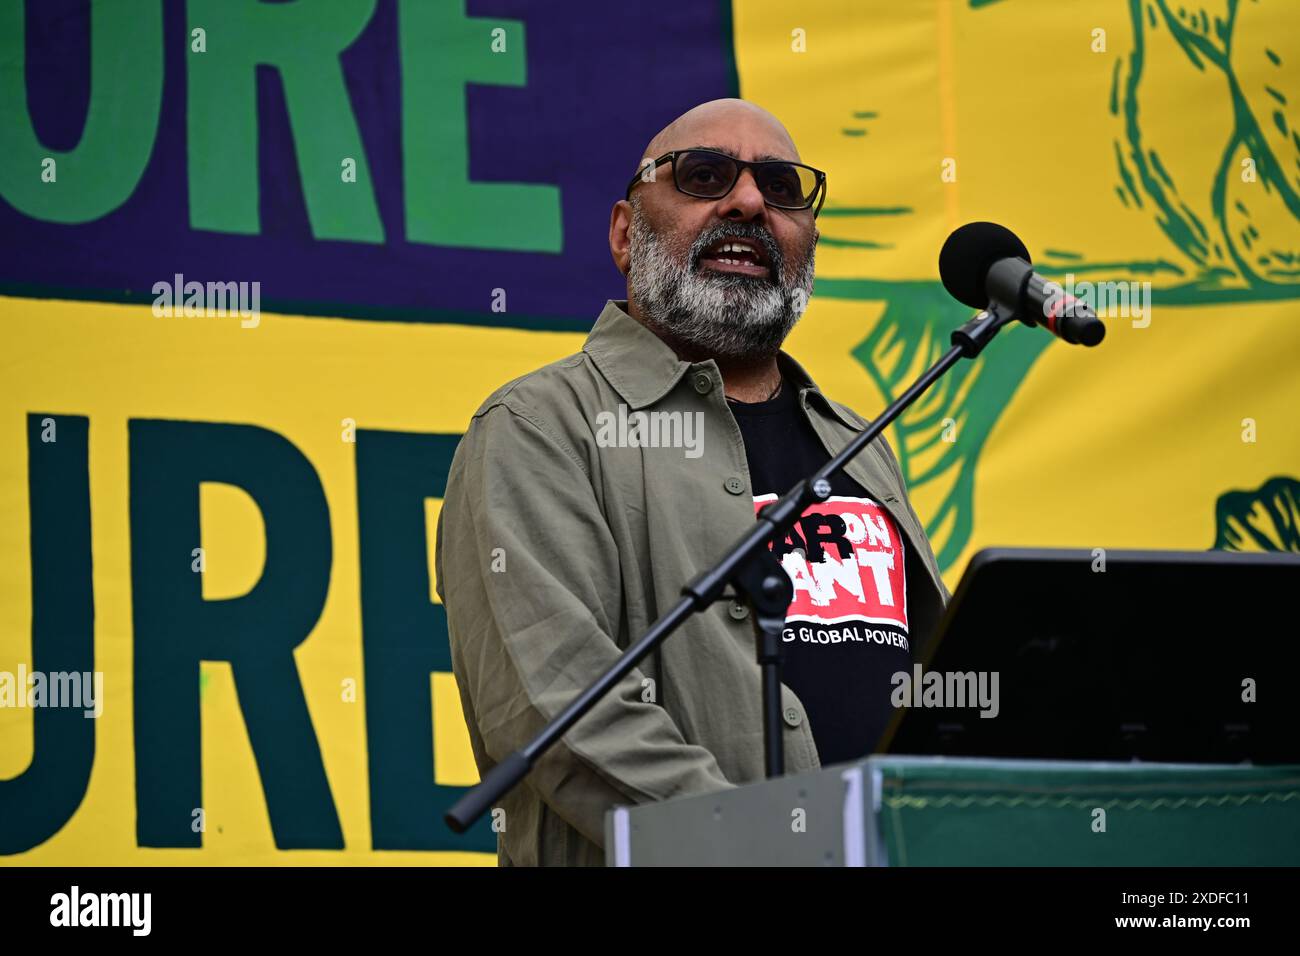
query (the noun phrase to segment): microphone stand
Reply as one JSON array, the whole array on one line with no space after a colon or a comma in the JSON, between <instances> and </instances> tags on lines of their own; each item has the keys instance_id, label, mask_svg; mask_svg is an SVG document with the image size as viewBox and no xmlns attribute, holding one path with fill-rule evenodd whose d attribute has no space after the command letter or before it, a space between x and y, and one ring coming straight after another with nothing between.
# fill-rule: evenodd
<instances>
[{"instance_id":1,"label":"microphone stand","mask_svg":"<svg viewBox=\"0 0 1300 956\"><path fill-rule=\"evenodd\" d=\"M719 600L741 594L753 612L762 682L765 768L768 779L784 774L784 754L781 721L781 637L794 589L787 573L770 551L771 542L782 540L809 505L826 500L831 494L830 479L961 358L975 358L999 330L1018 316L994 304L951 333L949 350L830 461L759 512L754 527L733 544L714 566L683 586L683 597L622 653L618 660L585 690L578 695L522 749L507 756L452 806L443 819L454 832L462 833L529 772L537 760L629 672L693 613L702 612ZM723 593L729 583L735 594Z\"/></svg>"}]
</instances>

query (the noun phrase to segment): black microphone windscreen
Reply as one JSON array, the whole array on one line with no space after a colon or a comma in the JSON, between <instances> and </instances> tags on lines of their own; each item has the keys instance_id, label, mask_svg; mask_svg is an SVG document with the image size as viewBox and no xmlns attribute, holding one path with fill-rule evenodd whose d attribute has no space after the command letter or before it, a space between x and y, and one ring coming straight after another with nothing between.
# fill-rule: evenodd
<instances>
[{"instance_id":1,"label":"black microphone windscreen","mask_svg":"<svg viewBox=\"0 0 1300 956\"><path fill-rule=\"evenodd\" d=\"M1002 226L991 222L971 222L956 229L945 242L941 250L938 263L941 281L947 291L959 301L975 309L984 309L990 304L985 282L989 270L998 261L1007 258L1021 258L1028 262L1032 262L1025 246L1014 233Z\"/></svg>"}]
</instances>

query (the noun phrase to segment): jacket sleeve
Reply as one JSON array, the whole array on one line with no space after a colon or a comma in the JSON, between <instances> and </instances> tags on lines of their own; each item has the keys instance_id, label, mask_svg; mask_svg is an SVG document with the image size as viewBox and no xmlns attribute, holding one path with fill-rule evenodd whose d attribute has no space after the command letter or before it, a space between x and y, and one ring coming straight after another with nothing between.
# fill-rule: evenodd
<instances>
[{"instance_id":1,"label":"jacket sleeve","mask_svg":"<svg viewBox=\"0 0 1300 956\"><path fill-rule=\"evenodd\" d=\"M493 765L522 746L620 655L615 636L623 613L619 556L582 459L556 434L529 412L499 404L475 418L456 452L440 517L436 559L438 588L447 612L455 675L469 701L465 717L474 722ZM525 781L561 817L599 847L604 843L604 812L613 805L645 802L730 787L710 750L687 742L668 713L658 704L643 700L643 674L638 667L578 722L536 765Z\"/></svg>"}]
</instances>

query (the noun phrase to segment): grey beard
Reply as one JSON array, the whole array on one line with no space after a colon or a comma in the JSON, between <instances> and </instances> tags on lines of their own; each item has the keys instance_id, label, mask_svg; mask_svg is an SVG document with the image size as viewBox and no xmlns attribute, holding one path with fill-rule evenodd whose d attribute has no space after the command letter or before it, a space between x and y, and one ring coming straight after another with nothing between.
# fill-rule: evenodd
<instances>
[{"instance_id":1,"label":"grey beard","mask_svg":"<svg viewBox=\"0 0 1300 956\"><path fill-rule=\"evenodd\" d=\"M748 360L768 358L776 354L806 308L813 287L815 267L815 242L794 276L787 278L784 257L769 232L751 223L719 223L697 238L683 263L678 261L646 223L634 196L630 240L629 294L649 324L677 341L711 356ZM698 270L699 257L710 245L722 238L746 238L762 243L776 281L735 274L725 274Z\"/></svg>"}]
</instances>

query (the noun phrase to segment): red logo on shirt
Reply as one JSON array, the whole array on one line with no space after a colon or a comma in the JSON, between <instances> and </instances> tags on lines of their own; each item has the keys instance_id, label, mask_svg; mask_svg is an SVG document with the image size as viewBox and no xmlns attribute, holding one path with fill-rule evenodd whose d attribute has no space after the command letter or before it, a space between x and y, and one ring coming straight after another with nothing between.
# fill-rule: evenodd
<instances>
[{"instance_id":1,"label":"red logo on shirt","mask_svg":"<svg viewBox=\"0 0 1300 956\"><path fill-rule=\"evenodd\" d=\"M856 620L895 625L906 631L907 625L903 540L888 513L871 499L852 497L831 497L827 501L809 506L786 540L772 548L793 582L795 595L786 618L833 624ZM779 496L771 494L755 498L756 511Z\"/></svg>"}]
</instances>

